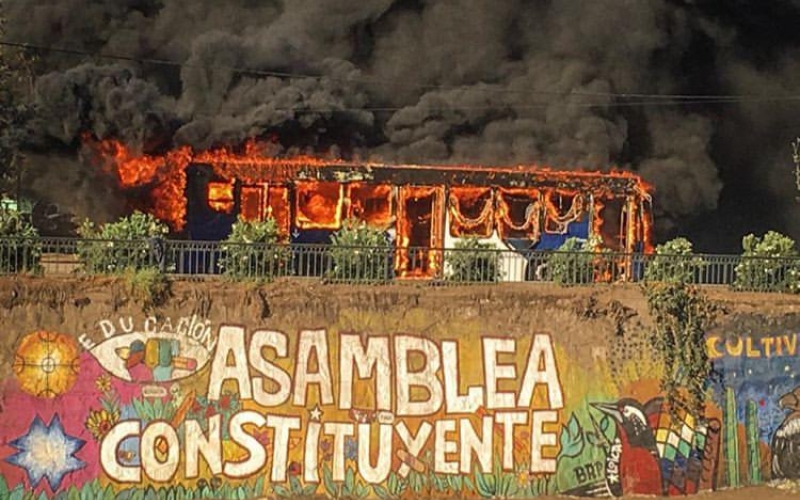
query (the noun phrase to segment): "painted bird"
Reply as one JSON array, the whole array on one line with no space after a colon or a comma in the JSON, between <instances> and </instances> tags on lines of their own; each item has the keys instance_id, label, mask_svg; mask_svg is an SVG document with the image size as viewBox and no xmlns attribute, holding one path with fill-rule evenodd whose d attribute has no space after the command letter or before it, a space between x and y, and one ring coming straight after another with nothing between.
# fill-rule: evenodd
<instances>
[{"instance_id":1,"label":"painted bird","mask_svg":"<svg viewBox=\"0 0 800 500\"><path fill-rule=\"evenodd\" d=\"M790 411L773 435L771 446L772 452L772 473L775 478L800 479L800 386L792 391L782 396L778 402L780 407Z\"/></svg>"},{"instance_id":2,"label":"painted bird","mask_svg":"<svg viewBox=\"0 0 800 500\"><path fill-rule=\"evenodd\" d=\"M664 495L664 490L656 441L647 411L638 401L631 399L623 399L615 403L593 403L593 407L612 418L616 424L617 439L611 446L606 465L606 478L610 492L615 495L625 494Z\"/></svg>"}]
</instances>

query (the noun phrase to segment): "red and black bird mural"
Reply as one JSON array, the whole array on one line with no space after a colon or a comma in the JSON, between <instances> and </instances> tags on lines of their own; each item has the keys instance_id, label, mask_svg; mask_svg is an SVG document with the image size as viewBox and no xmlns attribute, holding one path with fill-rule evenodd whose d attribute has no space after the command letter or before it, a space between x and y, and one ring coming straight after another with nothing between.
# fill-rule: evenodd
<instances>
[{"instance_id":1,"label":"red and black bird mural","mask_svg":"<svg viewBox=\"0 0 800 500\"><path fill-rule=\"evenodd\" d=\"M663 491L658 451L654 433L644 409L638 401L631 399L623 399L615 403L594 403L594 407L612 418L616 424L617 432L616 439L611 444L606 463L606 481L612 495L631 494L662 495Z\"/></svg>"},{"instance_id":2,"label":"red and black bird mural","mask_svg":"<svg viewBox=\"0 0 800 500\"><path fill-rule=\"evenodd\" d=\"M606 482L609 492L614 496L625 494L660 495L682 495L695 493L703 487L711 487L715 477L718 449L717 444L720 425L718 420L700 420L685 411L670 412L662 398L653 398L644 405L634 399L626 398L614 403L596 403L591 406L613 419L616 427L616 437L609 445L606 462Z\"/></svg>"}]
</instances>

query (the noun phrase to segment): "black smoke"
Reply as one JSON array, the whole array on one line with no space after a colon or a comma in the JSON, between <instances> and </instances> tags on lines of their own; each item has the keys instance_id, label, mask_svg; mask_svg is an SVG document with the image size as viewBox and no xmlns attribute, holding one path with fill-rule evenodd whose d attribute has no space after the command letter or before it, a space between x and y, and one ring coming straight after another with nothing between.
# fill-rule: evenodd
<instances>
[{"instance_id":1,"label":"black smoke","mask_svg":"<svg viewBox=\"0 0 800 500\"><path fill-rule=\"evenodd\" d=\"M181 144L201 148L239 144L249 138L275 138L286 152L299 151L422 163L463 162L498 164L529 162L560 168L606 169L616 166L636 171L654 184L659 239L688 235L702 251L737 251L743 234L776 229L800 238L790 142L800 132L799 101L791 99L799 82L800 1L794 0L502 0L114 0L6 0L6 40L91 54L36 51L34 97L39 114L28 146L30 187L42 197L70 185L73 212L98 214L97 203L81 203L93 195L91 172L78 156L82 134L122 140L143 152L159 152ZM743 96L738 98L667 98L663 95Z\"/></svg>"}]
</instances>

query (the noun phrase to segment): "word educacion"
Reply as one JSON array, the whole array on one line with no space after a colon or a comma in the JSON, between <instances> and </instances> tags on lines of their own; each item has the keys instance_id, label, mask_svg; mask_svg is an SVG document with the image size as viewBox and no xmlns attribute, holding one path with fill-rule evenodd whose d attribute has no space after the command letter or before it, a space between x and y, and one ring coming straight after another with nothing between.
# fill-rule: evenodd
<instances>
[{"instance_id":1,"label":"word educacion","mask_svg":"<svg viewBox=\"0 0 800 500\"><path fill-rule=\"evenodd\" d=\"M333 372L326 330L300 331L294 356L289 355L288 336L280 331L255 330L247 341L243 327L224 325L219 328L217 349L211 364L207 399L219 401L224 387L236 383L241 400L252 400L266 411L247 409L233 413L228 424L228 437L248 453L238 461L223 460L221 415L208 416L205 425L189 418L183 422L182 444L177 430L170 422L154 421L143 427L139 420L120 420L102 440L100 460L106 475L119 482L141 482L144 476L154 482L169 482L176 476L182 459L186 479L199 477L201 456L212 474L236 478L251 477L270 463L272 482L286 482L290 440L302 442L304 481L319 482L319 446L322 436L332 440L332 480L345 480L345 444L347 437L357 437L357 472L369 483L379 484L389 476L393 456L405 457L397 472L404 477L419 463L416 458L432 441L434 472L445 474L470 474L473 470L473 457L484 472L492 472L494 439L501 440L503 470L514 470L514 448L519 446L521 431L527 429L530 454L526 457L531 473L555 473L557 462L542 451L557 445L557 436L543 427L558 422L558 410L563 408L563 397L551 337L545 334L532 335L520 378L515 361L519 342L512 338L483 337L480 342L482 367L469 366L470 373L481 368L484 382L461 390L458 341L438 341L411 335L378 336L338 335L338 370ZM372 379L376 419L369 422L321 421L322 410L352 410L354 379ZM131 466L120 463L115 453L122 441L132 437L140 438L140 465ZM250 432L264 426L272 432L271 453ZM547 394L546 407L532 409L536 390ZM308 391L313 385L318 390L318 403L308 412ZM300 416L286 414L294 406L309 414L304 427ZM294 367L292 375L278 364L279 360ZM411 417L419 424L410 428L402 418ZM166 452L157 457L155 449L165 447Z\"/></svg>"}]
</instances>

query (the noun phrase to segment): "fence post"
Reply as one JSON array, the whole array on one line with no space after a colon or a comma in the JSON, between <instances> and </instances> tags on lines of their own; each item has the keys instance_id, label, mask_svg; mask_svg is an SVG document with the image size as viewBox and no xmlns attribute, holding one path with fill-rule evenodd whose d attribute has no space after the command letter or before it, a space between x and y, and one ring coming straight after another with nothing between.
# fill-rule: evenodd
<instances>
[{"instance_id":1,"label":"fence post","mask_svg":"<svg viewBox=\"0 0 800 500\"><path fill-rule=\"evenodd\" d=\"M166 244L164 239L160 237L152 237L148 239L150 251L150 264L156 266L161 273L166 273Z\"/></svg>"}]
</instances>

